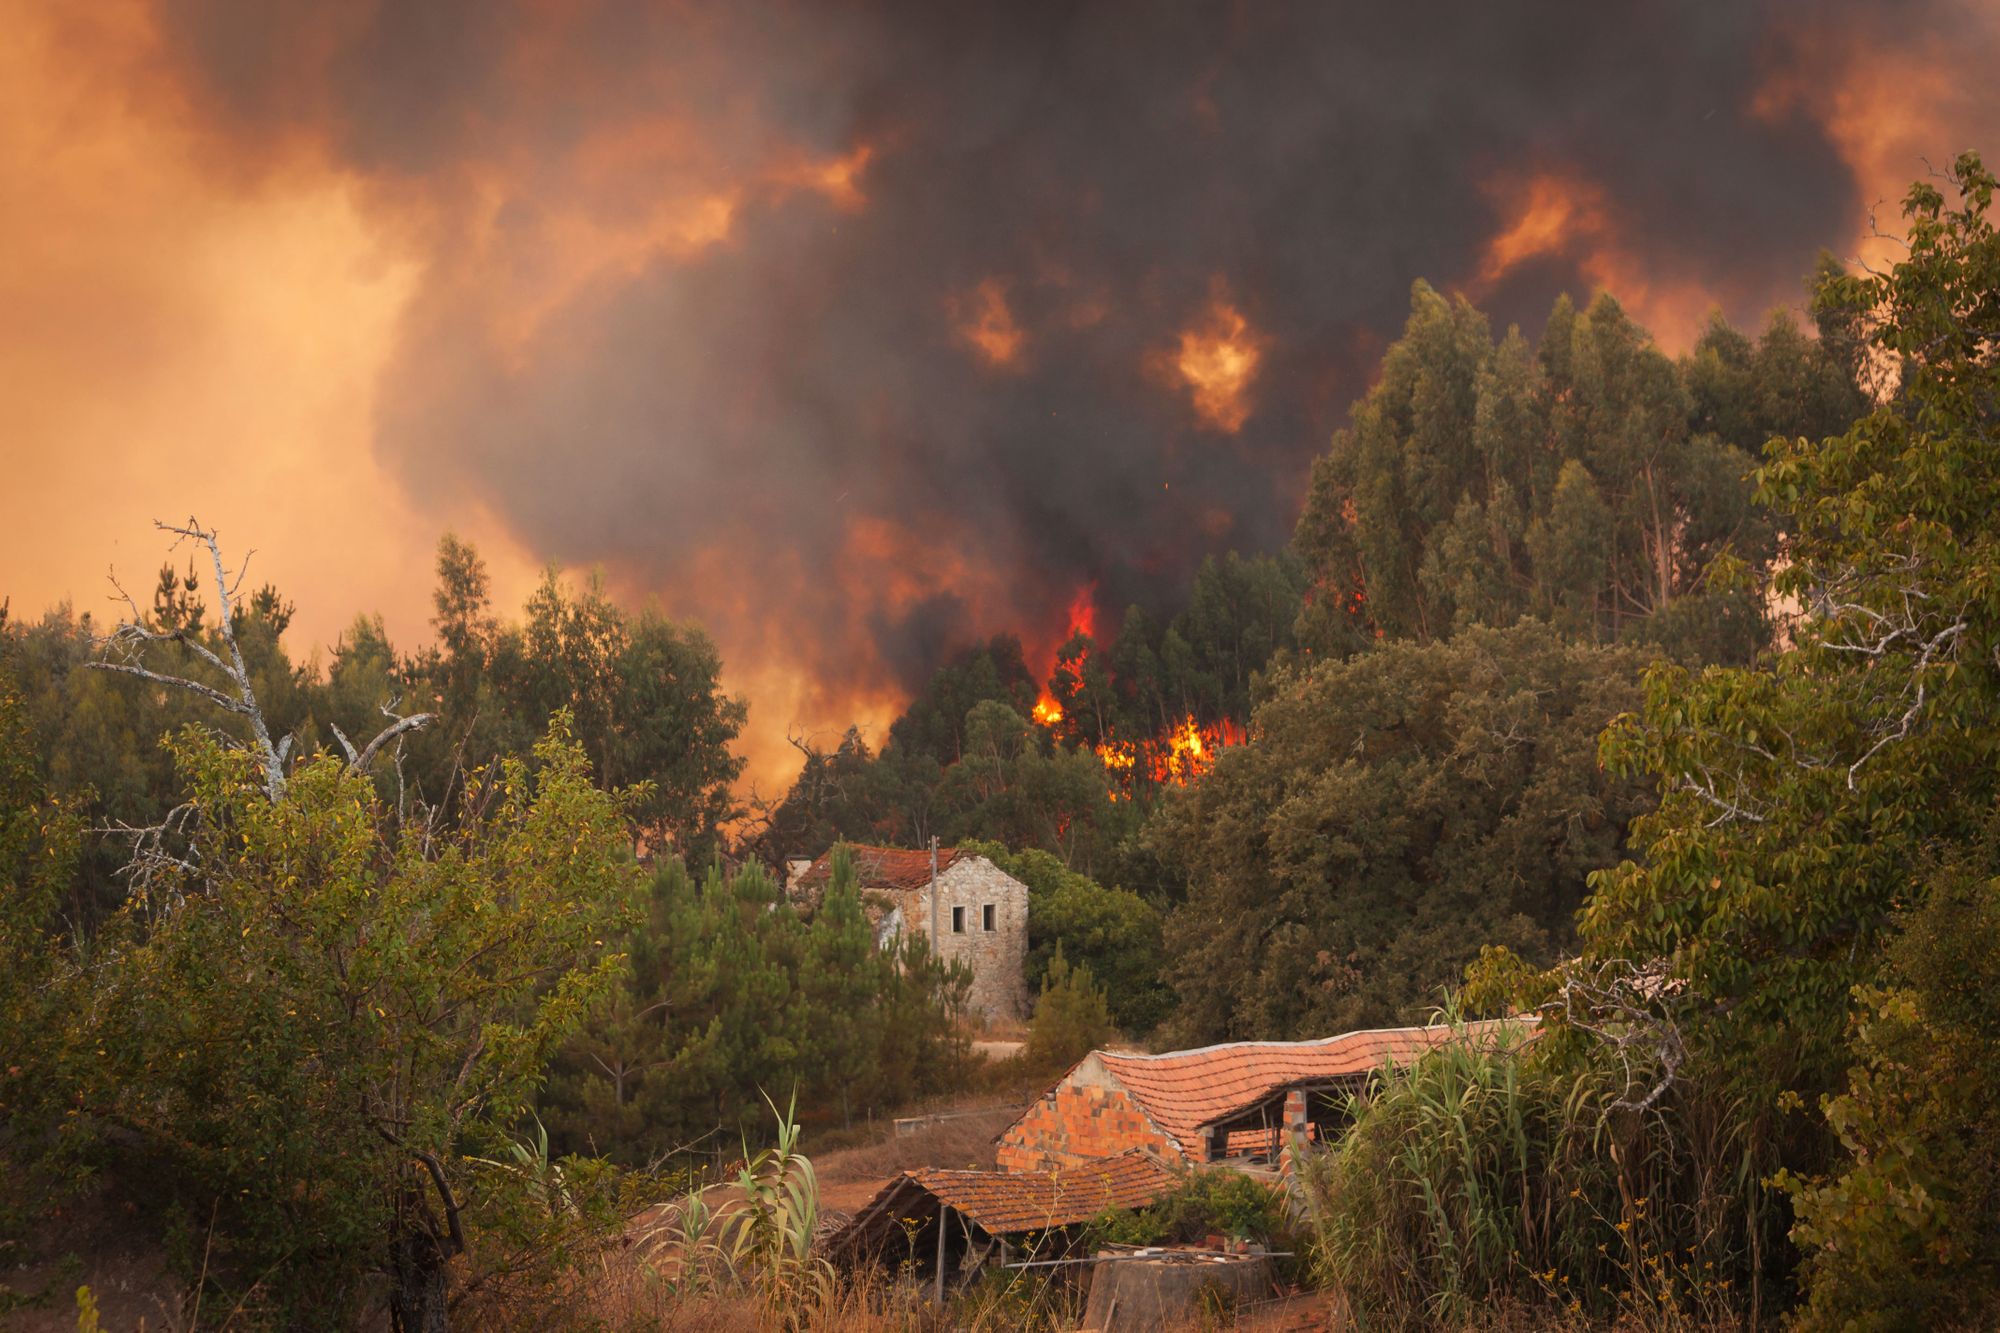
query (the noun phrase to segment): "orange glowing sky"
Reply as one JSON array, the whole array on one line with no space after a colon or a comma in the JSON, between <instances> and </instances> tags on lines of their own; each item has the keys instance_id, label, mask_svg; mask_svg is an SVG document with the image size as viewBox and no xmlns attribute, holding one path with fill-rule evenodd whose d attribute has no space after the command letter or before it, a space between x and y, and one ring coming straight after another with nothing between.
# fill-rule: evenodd
<instances>
[{"instance_id":1,"label":"orange glowing sky","mask_svg":"<svg viewBox=\"0 0 2000 1333\"><path fill-rule=\"evenodd\" d=\"M414 346L475 316L498 366L568 351L566 313L607 284L742 244L742 213L812 199L829 234L872 217L872 176L904 150L893 136L814 149L674 116L590 124L553 156L482 140L453 165L449 187L354 166L303 125L246 149L222 146L163 57L152 9L140 0L0 0L0 416L6 422L7 523L0 527L0 590L21 617L63 600L103 615L111 567L145 585L163 555L151 521L196 514L298 604L294 653L332 643L358 611L380 612L399 645L427 638L433 547L447 528L476 542L492 569L499 607L518 608L544 557L516 520L460 485L423 483L421 467L387 467L378 444L386 389ZM2000 155L2000 102L1978 79L1938 79L1938 70L2000 68L2000 23L1973 18L1939 51L1917 33L1900 49L1820 31L1773 43L1748 117L1816 121L1885 222L1921 163L1976 145ZM1687 344L1718 294L1640 251L1617 195L1554 150L1523 147L1475 182L1491 213L1465 271L1428 275L1480 297L1535 262L1560 262L1582 282L1612 288L1670 348ZM794 758L784 736L859 721L882 729L902 699L881 677L828 684L818 664L789 652L786 625L756 620L761 587L729 588L730 557L718 549L681 562L667 580L613 567L612 586L635 597L703 588L735 687L752 698L751 771L769 791ZM1134 402L1214 436L1243 430L1288 346L1261 310L1254 266L1202 263L1208 306L1160 306L1151 337L1125 354ZM1147 300L1148 271L1122 289L1063 270L1058 225L1030 217L1040 271L975 265L919 303L935 322L910 333L956 349L974 373L1018 382L1051 336L1089 336L1112 310ZM862 606L907 610L943 593L995 616L1021 604L1017 575L920 518L841 510L842 569L787 568L782 516L759 522L776 549L765 566L802 598L821 586ZM565 29L586 6L547 4L524 10L542 29L509 58L506 73L530 91L590 82L566 61ZM879 390L884 439L896 438L898 382L887 373ZM1054 642L1062 604L1050 624L1017 626L1031 644ZM1880 257L1858 215L1851 251ZM1233 515L1189 498L1221 534ZM432 318L448 302L458 323Z\"/></svg>"},{"instance_id":2,"label":"orange glowing sky","mask_svg":"<svg viewBox=\"0 0 2000 1333\"><path fill-rule=\"evenodd\" d=\"M307 642L329 643L358 609L378 608L401 635L415 637L426 625L430 553L442 527L456 527L483 543L503 597L526 593L533 563L479 510L407 495L382 474L369 444L373 395L413 282L412 260L370 223L352 182L308 165L250 186L212 173L170 107L142 97L146 54L143 18L135 5L96 7L89 32L41 7L12 8L0 53L0 289L0 414L7 422L8 521L0 532L0 564L17 615L69 598L82 610L108 611L106 572L115 566L146 586L163 553L151 520L197 513L238 546L258 549L254 569L296 598Z\"/></svg>"}]
</instances>

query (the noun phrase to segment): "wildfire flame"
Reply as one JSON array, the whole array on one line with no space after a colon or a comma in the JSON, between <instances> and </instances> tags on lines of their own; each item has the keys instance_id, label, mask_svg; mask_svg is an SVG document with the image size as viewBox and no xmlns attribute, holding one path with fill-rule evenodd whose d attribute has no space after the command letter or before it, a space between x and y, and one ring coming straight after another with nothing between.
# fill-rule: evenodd
<instances>
[{"instance_id":1,"label":"wildfire flame","mask_svg":"<svg viewBox=\"0 0 2000 1333\"><path fill-rule=\"evenodd\" d=\"M1097 584L1093 581L1082 585L1073 597L1068 608L1068 638L1083 635L1095 639L1096 613L1095 599Z\"/></svg>"},{"instance_id":2,"label":"wildfire flame","mask_svg":"<svg viewBox=\"0 0 2000 1333\"><path fill-rule=\"evenodd\" d=\"M951 310L959 337L976 352L985 363L996 369L1017 368L1022 362L1026 336L1016 321L1008 302L1005 286L999 279L989 278L979 283L966 297L952 299Z\"/></svg>"},{"instance_id":3,"label":"wildfire flame","mask_svg":"<svg viewBox=\"0 0 2000 1333\"><path fill-rule=\"evenodd\" d=\"M1185 786L1203 776L1212 768L1219 750L1248 740L1243 728L1229 719L1205 726L1191 713L1161 735L1133 740L1106 734L1090 749L1112 780L1110 795L1113 800L1130 799L1135 782L1141 778L1152 784ZM1094 643L1096 623L1095 583L1080 587L1068 606L1066 643L1080 636ZM1046 684L1031 710L1034 723L1053 732L1064 725L1068 714ZM1073 665L1079 670L1092 649L1087 643ZM1052 661L1049 673L1052 684L1062 663Z\"/></svg>"},{"instance_id":4,"label":"wildfire flame","mask_svg":"<svg viewBox=\"0 0 2000 1333\"><path fill-rule=\"evenodd\" d=\"M1566 174L1540 171L1523 182L1516 179L1489 182L1488 193L1512 215L1507 225L1489 241L1478 276L1480 290L1488 289L1522 263L1542 256L1566 254L1578 245L1593 246L1602 241L1609 229L1603 194L1592 182Z\"/></svg>"},{"instance_id":5,"label":"wildfire flame","mask_svg":"<svg viewBox=\"0 0 2000 1333\"><path fill-rule=\"evenodd\" d=\"M1252 411L1249 392L1268 340L1253 330L1240 310L1218 293L1201 323L1179 333L1178 350L1172 364L1190 392L1197 416L1208 426L1232 434L1239 430Z\"/></svg>"},{"instance_id":6,"label":"wildfire flame","mask_svg":"<svg viewBox=\"0 0 2000 1333\"><path fill-rule=\"evenodd\" d=\"M1203 776L1213 767L1217 754L1226 746L1242 744L1247 739L1244 730L1228 719L1209 727L1200 726L1190 714L1166 736L1151 746L1151 776L1155 782L1185 785Z\"/></svg>"}]
</instances>

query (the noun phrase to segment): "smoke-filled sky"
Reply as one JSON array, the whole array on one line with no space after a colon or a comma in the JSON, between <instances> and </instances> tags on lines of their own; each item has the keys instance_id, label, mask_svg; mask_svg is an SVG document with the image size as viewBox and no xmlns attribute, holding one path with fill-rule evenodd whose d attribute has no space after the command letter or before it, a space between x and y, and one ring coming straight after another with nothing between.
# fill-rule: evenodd
<instances>
[{"instance_id":1,"label":"smoke-filled sky","mask_svg":"<svg viewBox=\"0 0 2000 1333\"><path fill-rule=\"evenodd\" d=\"M1360 390L1420 276L1534 329L1557 291L1609 287L1674 350L1716 305L1743 324L1800 300L1815 253L1862 254L1912 178L1969 146L2000 155L2000 6L1986 0L1806 4L852 3L443 0L292 4L263 0L0 0L0 404L6 464L0 587L22 615L65 597L103 612L108 566L147 584L162 555L150 520L198 513L299 604L297 650L332 642L356 611L381 611L400 644L426 638L433 543L448 528L478 543L511 610L543 561L602 570L621 597L706 623L751 704L755 769L778 779L786 732L885 719L948 650L1006 628L1047 646L1085 584L1107 611L1178 587L1206 552L1274 549L1290 532L1306 467Z\"/></svg>"}]
</instances>

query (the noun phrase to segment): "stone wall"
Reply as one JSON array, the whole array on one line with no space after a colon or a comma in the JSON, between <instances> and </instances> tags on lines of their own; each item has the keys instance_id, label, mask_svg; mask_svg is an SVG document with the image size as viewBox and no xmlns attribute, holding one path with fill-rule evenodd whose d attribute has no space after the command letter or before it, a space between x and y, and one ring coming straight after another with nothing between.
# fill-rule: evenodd
<instances>
[{"instance_id":1,"label":"stone wall","mask_svg":"<svg viewBox=\"0 0 2000 1333\"><path fill-rule=\"evenodd\" d=\"M971 1007L989 1019L1019 1020L1028 1010L1024 971L1028 936L1028 889L982 856L958 858L940 873L937 884L936 937L929 940L934 953L946 960L964 962L973 972ZM932 920L927 891L904 915L904 928L931 937ZM958 910L961 929L954 930L954 909ZM989 907L992 929L987 929Z\"/></svg>"},{"instance_id":2,"label":"stone wall","mask_svg":"<svg viewBox=\"0 0 2000 1333\"><path fill-rule=\"evenodd\" d=\"M1169 1162L1180 1158L1179 1152L1153 1125L1130 1095L1114 1084L1081 1080L1072 1074L1039 1099L1003 1135L997 1151L997 1165L1005 1171L1049 1170L1105 1159L1137 1148L1149 1149Z\"/></svg>"}]
</instances>

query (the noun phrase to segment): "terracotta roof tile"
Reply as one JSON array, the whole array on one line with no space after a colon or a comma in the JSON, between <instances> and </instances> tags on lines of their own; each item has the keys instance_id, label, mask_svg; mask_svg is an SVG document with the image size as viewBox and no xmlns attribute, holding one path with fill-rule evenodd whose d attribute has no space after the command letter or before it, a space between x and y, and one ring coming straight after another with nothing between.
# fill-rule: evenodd
<instances>
[{"instance_id":1,"label":"terracotta roof tile","mask_svg":"<svg viewBox=\"0 0 2000 1333\"><path fill-rule=\"evenodd\" d=\"M1151 1154L1135 1151L1105 1161L1062 1170L1021 1172L926 1169L906 1172L891 1181L857 1213L833 1244L835 1249L851 1248L871 1235L887 1235L882 1219L910 1215L923 1195L964 1215L990 1235L997 1236L1078 1224L1110 1210L1143 1208L1172 1190L1177 1177Z\"/></svg>"},{"instance_id":2,"label":"terracotta roof tile","mask_svg":"<svg viewBox=\"0 0 2000 1333\"><path fill-rule=\"evenodd\" d=\"M1402 1064L1452 1039L1453 1027L1437 1026L1361 1031L1318 1040L1295 1042L1240 1042L1154 1055L1099 1051L1094 1055L1134 1097L1158 1127L1190 1151L1204 1127L1242 1111L1289 1087L1363 1075L1388 1063ZM1478 1034L1509 1023L1468 1023L1467 1029Z\"/></svg>"},{"instance_id":3,"label":"terracotta roof tile","mask_svg":"<svg viewBox=\"0 0 2000 1333\"><path fill-rule=\"evenodd\" d=\"M850 844L848 849L854 860L859 888L863 890L914 891L928 886L931 874L931 855L928 849L908 849ZM796 877L792 887L817 895L830 881L834 849L829 849ZM937 868L940 874L964 855L957 848L941 848L938 852Z\"/></svg>"}]
</instances>

